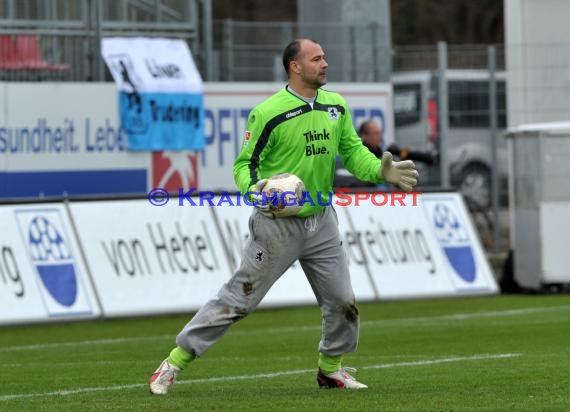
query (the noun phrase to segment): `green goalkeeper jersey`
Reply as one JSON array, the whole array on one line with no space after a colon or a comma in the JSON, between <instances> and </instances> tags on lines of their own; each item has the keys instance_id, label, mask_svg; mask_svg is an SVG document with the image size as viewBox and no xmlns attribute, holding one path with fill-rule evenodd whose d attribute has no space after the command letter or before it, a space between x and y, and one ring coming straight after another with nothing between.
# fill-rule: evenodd
<instances>
[{"instance_id":1,"label":"green goalkeeper jersey","mask_svg":"<svg viewBox=\"0 0 570 412\"><path fill-rule=\"evenodd\" d=\"M336 157L339 153L345 167L360 180L376 183L382 182L379 175L380 161L362 143L352 124L352 119L344 98L339 94L320 89L312 106L284 88L253 109L249 114L247 128L240 153L234 163L233 171L235 183L242 194L250 191L252 186L260 180L281 173L291 173L297 175L304 183L308 194L297 217L308 217L322 210L331 200Z\"/></svg>"}]
</instances>

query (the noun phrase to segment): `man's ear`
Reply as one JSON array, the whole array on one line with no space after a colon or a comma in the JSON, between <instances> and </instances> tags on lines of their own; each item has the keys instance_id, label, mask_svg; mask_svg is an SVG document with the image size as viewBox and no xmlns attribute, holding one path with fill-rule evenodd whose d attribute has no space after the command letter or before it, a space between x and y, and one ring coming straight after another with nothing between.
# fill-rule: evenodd
<instances>
[{"instance_id":1,"label":"man's ear","mask_svg":"<svg viewBox=\"0 0 570 412\"><path fill-rule=\"evenodd\" d=\"M296 74L300 74L300 66L298 62L294 60L292 61L291 62L292 69Z\"/></svg>"}]
</instances>

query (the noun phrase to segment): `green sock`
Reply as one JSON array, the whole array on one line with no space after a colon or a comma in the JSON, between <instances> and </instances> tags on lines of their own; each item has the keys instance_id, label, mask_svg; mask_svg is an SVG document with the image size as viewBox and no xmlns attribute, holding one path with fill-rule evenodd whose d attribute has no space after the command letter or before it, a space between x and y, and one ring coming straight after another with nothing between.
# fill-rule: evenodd
<instances>
[{"instance_id":1,"label":"green sock","mask_svg":"<svg viewBox=\"0 0 570 412\"><path fill-rule=\"evenodd\" d=\"M343 355L335 356L329 356L323 353L319 353L318 365L319 369L326 373L333 373L339 370L341 366Z\"/></svg>"},{"instance_id":2,"label":"green sock","mask_svg":"<svg viewBox=\"0 0 570 412\"><path fill-rule=\"evenodd\" d=\"M194 353L189 353L185 350L179 346L177 346L170 352L168 360L172 364L183 370L197 357Z\"/></svg>"}]
</instances>

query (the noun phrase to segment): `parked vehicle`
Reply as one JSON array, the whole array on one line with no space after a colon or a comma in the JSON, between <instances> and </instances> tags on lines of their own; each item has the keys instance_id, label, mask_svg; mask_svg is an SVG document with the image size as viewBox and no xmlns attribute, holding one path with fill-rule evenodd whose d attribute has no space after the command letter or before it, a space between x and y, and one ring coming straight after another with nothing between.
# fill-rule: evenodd
<instances>
[{"instance_id":1,"label":"parked vehicle","mask_svg":"<svg viewBox=\"0 0 570 412\"><path fill-rule=\"evenodd\" d=\"M447 70L446 74L448 97L448 120L447 151L451 184L464 194L467 199L480 207L489 207L491 197L491 143L489 101L489 72L484 70ZM440 131L438 85L437 72L422 71L395 73L392 77L394 96L395 140L397 144L420 150L440 150ZM506 123L506 89L504 72L496 72L497 126L498 149L497 154L500 193L504 193L503 200L506 200L507 174L508 173L506 143L503 133ZM440 186L440 165L434 166L418 164L421 186Z\"/></svg>"}]
</instances>

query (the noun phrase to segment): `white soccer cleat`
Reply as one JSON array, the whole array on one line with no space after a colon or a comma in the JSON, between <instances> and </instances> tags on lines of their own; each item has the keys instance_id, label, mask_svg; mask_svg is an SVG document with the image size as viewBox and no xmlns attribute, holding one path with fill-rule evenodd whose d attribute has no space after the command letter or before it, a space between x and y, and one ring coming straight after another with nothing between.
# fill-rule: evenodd
<instances>
[{"instance_id":1,"label":"white soccer cleat","mask_svg":"<svg viewBox=\"0 0 570 412\"><path fill-rule=\"evenodd\" d=\"M168 362L168 359L165 359L161 364L157 370L153 373L149 380L150 388L150 393L158 395L163 395L167 394L170 389L175 382L177 377L180 372L180 368L177 367Z\"/></svg>"},{"instance_id":2,"label":"white soccer cleat","mask_svg":"<svg viewBox=\"0 0 570 412\"><path fill-rule=\"evenodd\" d=\"M317 379L318 383L321 388L328 388L351 389L361 389L368 388L368 386L358 381L347 372L356 372L355 368L344 367L334 373L326 374L319 369L317 375Z\"/></svg>"},{"instance_id":3,"label":"white soccer cleat","mask_svg":"<svg viewBox=\"0 0 570 412\"><path fill-rule=\"evenodd\" d=\"M351 376L348 372L356 373L356 369L352 368L344 367L335 372L327 374L320 370L317 373L317 381L321 388L355 389L364 389L369 387L364 384L359 382Z\"/></svg>"}]
</instances>

